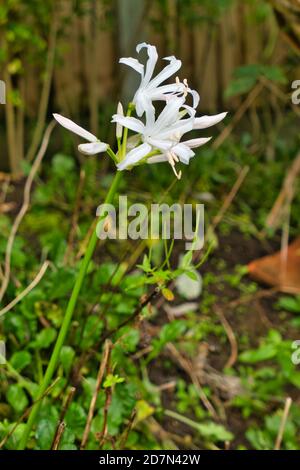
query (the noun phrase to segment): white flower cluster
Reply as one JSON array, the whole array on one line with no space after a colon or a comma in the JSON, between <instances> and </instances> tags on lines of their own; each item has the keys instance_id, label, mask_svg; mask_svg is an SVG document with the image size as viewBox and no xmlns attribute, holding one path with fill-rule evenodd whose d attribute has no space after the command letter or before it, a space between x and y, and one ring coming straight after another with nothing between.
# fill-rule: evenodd
<instances>
[{"instance_id":1,"label":"white flower cluster","mask_svg":"<svg viewBox=\"0 0 300 470\"><path fill-rule=\"evenodd\" d=\"M154 76L154 71L158 58L156 47L142 42L137 47L138 54L142 49L147 49L148 59L146 65L133 58L121 58L120 63L130 66L141 76L140 84L129 107L130 110L134 109L137 117L124 116L122 104L118 105L117 114L113 115L112 120L117 126L116 133L119 145L119 150L115 155L111 150L109 154L113 154L119 170L130 169L137 164L148 163L169 162L177 178L181 178L181 171L177 171L175 166L178 162L189 164L189 159L195 155L193 149L205 144L211 138L195 138L182 141L184 135L189 132L210 127L224 119L227 113L223 113L211 116L196 117L196 109L199 103L199 96L197 92L190 89L186 79L181 82L177 76L174 83L168 84L163 84L181 68L181 61L172 56L164 58L168 63L161 72ZM90 142L79 145L79 149L82 153L90 155L110 150L108 145L102 142L95 136L68 119L58 114L54 114L55 119L63 126ZM155 101L164 101L165 105L158 116L154 105ZM127 130L133 131L134 135L127 140ZM188 106L187 101L190 95L192 104Z\"/></svg>"}]
</instances>

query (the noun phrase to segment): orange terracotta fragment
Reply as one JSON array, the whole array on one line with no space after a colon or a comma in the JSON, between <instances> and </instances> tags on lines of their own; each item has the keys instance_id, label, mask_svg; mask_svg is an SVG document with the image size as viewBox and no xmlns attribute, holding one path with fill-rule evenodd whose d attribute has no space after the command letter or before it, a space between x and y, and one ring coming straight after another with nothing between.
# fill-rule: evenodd
<instances>
[{"instance_id":1,"label":"orange terracotta fragment","mask_svg":"<svg viewBox=\"0 0 300 470\"><path fill-rule=\"evenodd\" d=\"M248 264L248 270L250 275L254 280L265 283L265 284L276 287L282 292L294 294L300 294L300 237L295 240L289 245L285 253L280 252L255 260Z\"/></svg>"}]
</instances>

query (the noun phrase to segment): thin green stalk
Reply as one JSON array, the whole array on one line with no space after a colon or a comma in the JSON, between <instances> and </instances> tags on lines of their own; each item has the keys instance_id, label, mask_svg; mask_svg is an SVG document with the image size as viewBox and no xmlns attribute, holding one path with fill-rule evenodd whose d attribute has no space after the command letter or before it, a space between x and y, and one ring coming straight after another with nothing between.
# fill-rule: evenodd
<instances>
[{"instance_id":1,"label":"thin green stalk","mask_svg":"<svg viewBox=\"0 0 300 470\"><path fill-rule=\"evenodd\" d=\"M52 379L58 363L61 350L70 327L71 322L73 315L82 286L85 277L98 240L97 234L96 230L93 230L83 259L81 263L79 272L68 303L64 318L48 366L43 379L40 385L35 401L37 402L32 408L25 428L19 444L18 449L21 450L26 448L29 436L32 428L34 424L41 405L41 398L48 387L50 382ZM121 177L121 172L117 171L109 191L105 200L106 205L112 203L118 187Z\"/></svg>"},{"instance_id":2,"label":"thin green stalk","mask_svg":"<svg viewBox=\"0 0 300 470\"><path fill-rule=\"evenodd\" d=\"M125 127L123 131L123 135L122 150L122 154L121 158L123 159L124 158L126 154L127 144L128 132L128 128ZM135 108L134 104L133 103L129 103L127 111L126 116L129 117L131 116L132 112Z\"/></svg>"}]
</instances>

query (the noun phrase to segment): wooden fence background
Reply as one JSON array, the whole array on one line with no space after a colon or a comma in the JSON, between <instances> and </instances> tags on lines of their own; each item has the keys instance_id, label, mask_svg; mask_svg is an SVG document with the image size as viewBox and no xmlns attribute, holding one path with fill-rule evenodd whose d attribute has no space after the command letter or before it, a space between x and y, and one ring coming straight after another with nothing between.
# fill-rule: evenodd
<instances>
[{"instance_id":1,"label":"wooden fence background","mask_svg":"<svg viewBox=\"0 0 300 470\"><path fill-rule=\"evenodd\" d=\"M234 70L239 65L255 63L284 63L288 52L288 47L281 37L273 17L271 16L259 24L254 20L254 9L249 2L237 1L220 19L216 25L199 24L189 25L178 19L175 0L169 1L169 15L166 19L155 3L139 0L118 0L125 8L119 9L119 18L111 26L107 25L106 9L99 0L97 4L97 17L92 13L79 19L73 12L73 1L67 0L63 2L62 15L70 16L70 22L63 37L59 37L57 46L58 54L54 76L54 89L55 103L58 107L76 114L88 102L90 93L100 102L114 98L122 77L126 81L126 68L117 64L118 56L123 55L135 55L134 45L139 41L145 40L156 44L161 56L175 54L183 60L183 67L179 74L188 78L194 88L200 90L203 110L215 111L223 102L223 93L230 81ZM36 73L29 71L26 78L26 99L32 114L37 105L39 84ZM271 57L268 56L268 49L273 41L277 44ZM157 32L152 25L154 20L161 23L161 31ZM90 89L93 81L97 84L94 91Z\"/></svg>"},{"instance_id":2,"label":"wooden fence background","mask_svg":"<svg viewBox=\"0 0 300 470\"><path fill-rule=\"evenodd\" d=\"M75 119L80 113L84 112L89 115L91 132L97 133L99 128L99 117L102 105L112 104L121 98L125 101L131 98L138 75L126 67L117 63L120 56L136 56L135 47L138 42L145 41L155 44L158 48L160 57L175 55L182 59L183 66L180 72L180 78L187 78L191 86L200 92L202 112L215 112L235 108L240 101L236 99L224 100L224 92L231 80L236 67L247 64L284 64L291 50L282 37L272 13L258 23L256 15L257 0L232 0L232 6L228 9L215 21L201 21L201 14L204 18L207 12L201 6L195 6L193 13L200 21L186 22L179 11L182 0L165 0L165 9L161 8L156 0L90 0L91 9L80 16L74 10L75 0L59 0L60 9L56 13L59 34L56 39L56 55L49 103L47 107L48 117L52 111L62 112ZM21 118L28 117L34 122L37 117L41 98L42 82L41 72L28 63L22 78L22 92L25 105ZM19 160L23 159L29 145L23 126L7 139L11 163L14 157L13 143L20 140L24 141L24 149L22 149L23 142L18 145ZM20 171L17 163L16 172Z\"/></svg>"}]
</instances>

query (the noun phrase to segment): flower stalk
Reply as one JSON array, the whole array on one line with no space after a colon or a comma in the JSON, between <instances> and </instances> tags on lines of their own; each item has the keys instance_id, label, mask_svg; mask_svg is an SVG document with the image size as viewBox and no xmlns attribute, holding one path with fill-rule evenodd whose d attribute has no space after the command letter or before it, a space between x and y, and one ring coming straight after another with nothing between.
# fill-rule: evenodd
<instances>
[{"instance_id":1,"label":"flower stalk","mask_svg":"<svg viewBox=\"0 0 300 470\"><path fill-rule=\"evenodd\" d=\"M87 271L97 244L98 239L96 230L93 230L83 259L81 263L79 272L74 285L67 307L59 333L47 368L37 394L35 398L36 402L32 409L18 447L19 451L25 449L27 445L31 430L34 425L42 402L41 398L49 386L55 372L58 363L61 350L69 330L77 302ZM112 183L109 191L105 199L105 203L109 204L112 203L118 188L122 173L117 171ZM98 223L102 223L106 220L100 216L100 219Z\"/></svg>"}]
</instances>

